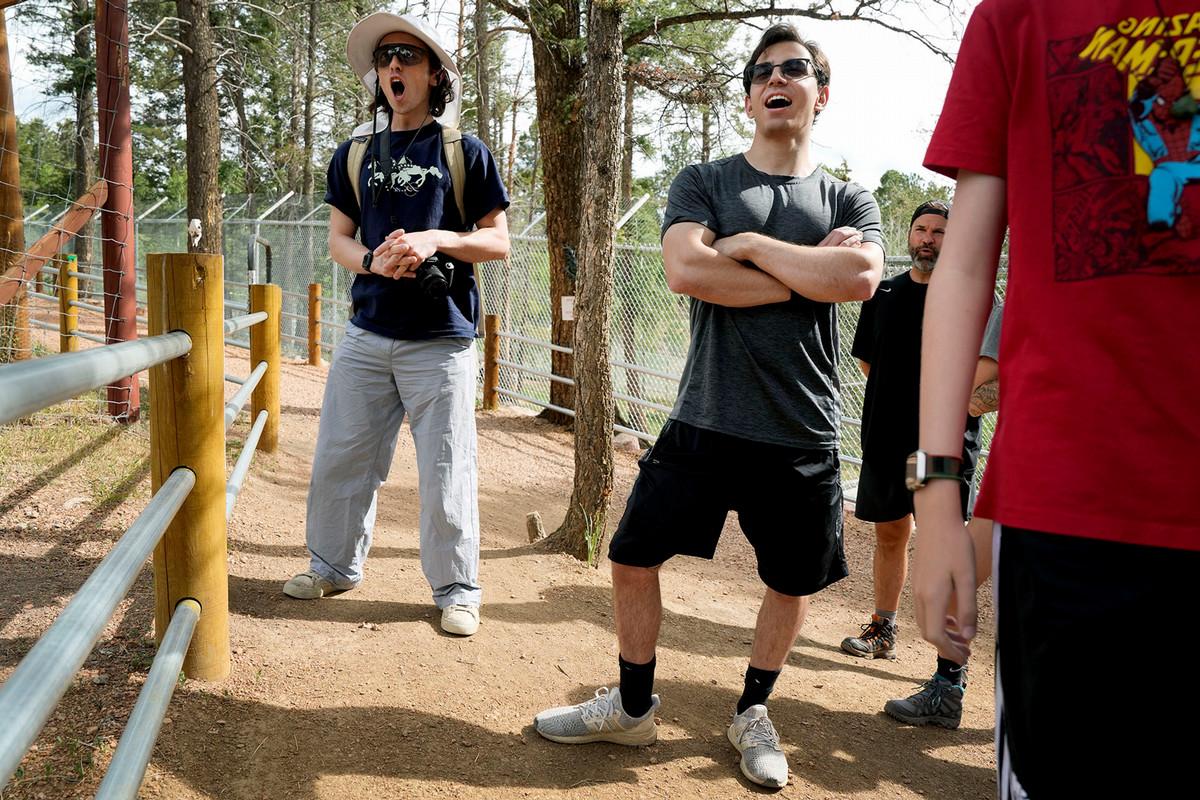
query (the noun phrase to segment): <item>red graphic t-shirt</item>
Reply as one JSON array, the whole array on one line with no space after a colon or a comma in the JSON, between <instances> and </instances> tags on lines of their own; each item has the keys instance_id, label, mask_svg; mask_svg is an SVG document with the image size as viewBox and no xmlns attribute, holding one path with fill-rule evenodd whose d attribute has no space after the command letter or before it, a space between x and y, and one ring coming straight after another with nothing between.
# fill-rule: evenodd
<instances>
[{"instance_id":1,"label":"red graphic t-shirt","mask_svg":"<svg viewBox=\"0 0 1200 800\"><path fill-rule=\"evenodd\" d=\"M1007 178L1010 267L1000 358L1001 413L976 513L1007 525L1130 543L1200 550L1200 181L1200 2L1177 0L982 0L968 26L941 117L926 156L926 166L953 177L961 169Z\"/></svg>"}]
</instances>

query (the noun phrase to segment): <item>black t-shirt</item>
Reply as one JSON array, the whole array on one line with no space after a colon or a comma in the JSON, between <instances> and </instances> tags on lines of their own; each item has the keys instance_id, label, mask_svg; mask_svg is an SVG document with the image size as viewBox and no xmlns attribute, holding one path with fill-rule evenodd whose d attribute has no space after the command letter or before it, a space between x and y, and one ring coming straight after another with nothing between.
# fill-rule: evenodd
<instances>
[{"instance_id":1,"label":"black t-shirt","mask_svg":"<svg viewBox=\"0 0 1200 800\"><path fill-rule=\"evenodd\" d=\"M904 459L918 447L920 357L923 316L927 285L913 281L908 271L881 282L874 296L863 303L851 350L852 356L870 364L863 410L861 432L863 458L874 463ZM966 418L964 449L977 456L980 440L980 419L963 413Z\"/></svg>"},{"instance_id":2,"label":"black t-shirt","mask_svg":"<svg viewBox=\"0 0 1200 800\"><path fill-rule=\"evenodd\" d=\"M436 229L458 231L470 230L479 219L498 208L506 209L510 202L492 154L478 138L463 135L465 171L464 203L467 220L460 219L442 143L442 126L433 122L417 130L391 133L392 175L384 177L377 156L382 137L376 135L364 160L359 183L364 208L361 214L347 172L350 140L339 145L330 162L325 202L339 209L359 226L359 240L373 250L396 228L412 231ZM394 339L424 339L448 337L474 337L479 316L479 295L472 265L457 261L449 293L442 301L430 299L413 279L398 280L378 275L356 275L352 288L354 308L353 325Z\"/></svg>"}]
</instances>

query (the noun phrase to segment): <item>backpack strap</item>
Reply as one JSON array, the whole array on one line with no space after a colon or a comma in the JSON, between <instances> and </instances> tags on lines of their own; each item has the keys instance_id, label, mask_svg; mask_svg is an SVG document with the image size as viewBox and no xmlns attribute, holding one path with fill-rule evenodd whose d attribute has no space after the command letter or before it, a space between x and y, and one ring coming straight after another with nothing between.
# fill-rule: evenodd
<instances>
[{"instance_id":1,"label":"backpack strap","mask_svg":"<svg viewBox=\"0 0 1200 800\"><path fill-rule=\"evenodd\" d=\"M451 181L456 205L460 214L460 221L466 226L466 219L464 199L465 173L465 160L462 134L458 129L444 127L442 131L443 146L445 159L450 172Z\"/></svg>"},{"instance_id":2,"label":"backpack strap","mask_svg":"<svg viewBox=\"0 0 1200 800\"><path fill-rule=\"evenodd\" d=\"M347 164L347 176L351 185L361 213L362 205L362 196L360 184L362 167L370 144L371 135L352 138L349 150Z\"/></svg>"}]
</instances>

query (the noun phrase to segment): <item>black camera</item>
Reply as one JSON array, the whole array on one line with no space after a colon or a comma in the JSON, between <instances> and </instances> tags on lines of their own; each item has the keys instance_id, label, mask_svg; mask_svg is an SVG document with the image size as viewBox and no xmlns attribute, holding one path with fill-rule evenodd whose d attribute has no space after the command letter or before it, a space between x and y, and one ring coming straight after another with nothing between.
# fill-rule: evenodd
<instances>
[{"instance_id":1,"label":"black camera","mask_svg":"<svg viewBox=\"0 0 1200 800\"><path fill-rule=\"evenodd\" d=\"M439 254L435 253L423 262L415 271L415 279L418 285L427 296L434 300L440 300L446 297L453 281L455 267L452 261Z\"/></svg>"}]
</instances>

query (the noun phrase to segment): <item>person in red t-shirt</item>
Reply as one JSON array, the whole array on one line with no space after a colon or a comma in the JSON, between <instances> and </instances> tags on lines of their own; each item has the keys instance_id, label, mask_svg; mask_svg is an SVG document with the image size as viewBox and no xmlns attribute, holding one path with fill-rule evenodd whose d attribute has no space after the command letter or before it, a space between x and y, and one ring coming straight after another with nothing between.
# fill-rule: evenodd
<instances>
[{"instance_id":1,"label":"person in red t-shirt","mask_svg":"<svg viewBox=\"0 0 1200 800\"><path fill-rule=\"evenodd\" d=\"M1176 182L1169 215L1155 219L1163 154L1134 128L1136 103L1180 77L1166 61L1177 61L1188 91L1148 116L1173 156L1198 149L1177 134L1195 126L1200 3L1180 0L982 0L967 29L943 110L926 157L926 166L958 179L954 211L927 301L922 355L920 449L909 462L921 532L914 561L916 613L923 635L940 649L967 657L976 626L973 545L963 531L955 480L961 436L960 420L994 286L996 257L1009 222L1010 267L1000 359L1000 416L976 513L998 521L997 640L998 771L1001 797L1156 797L1194 784L1186 768L1200 703L1195 692L1174 691L1160 656L1200 657L1200 643L1185 625L1200 564L1200 527L1195 513L1200 445L1200 372L1194 346L1200 338L1200 242L1179 219L1200 219L1200 183Z\"/></svg>"}]
</instances>

